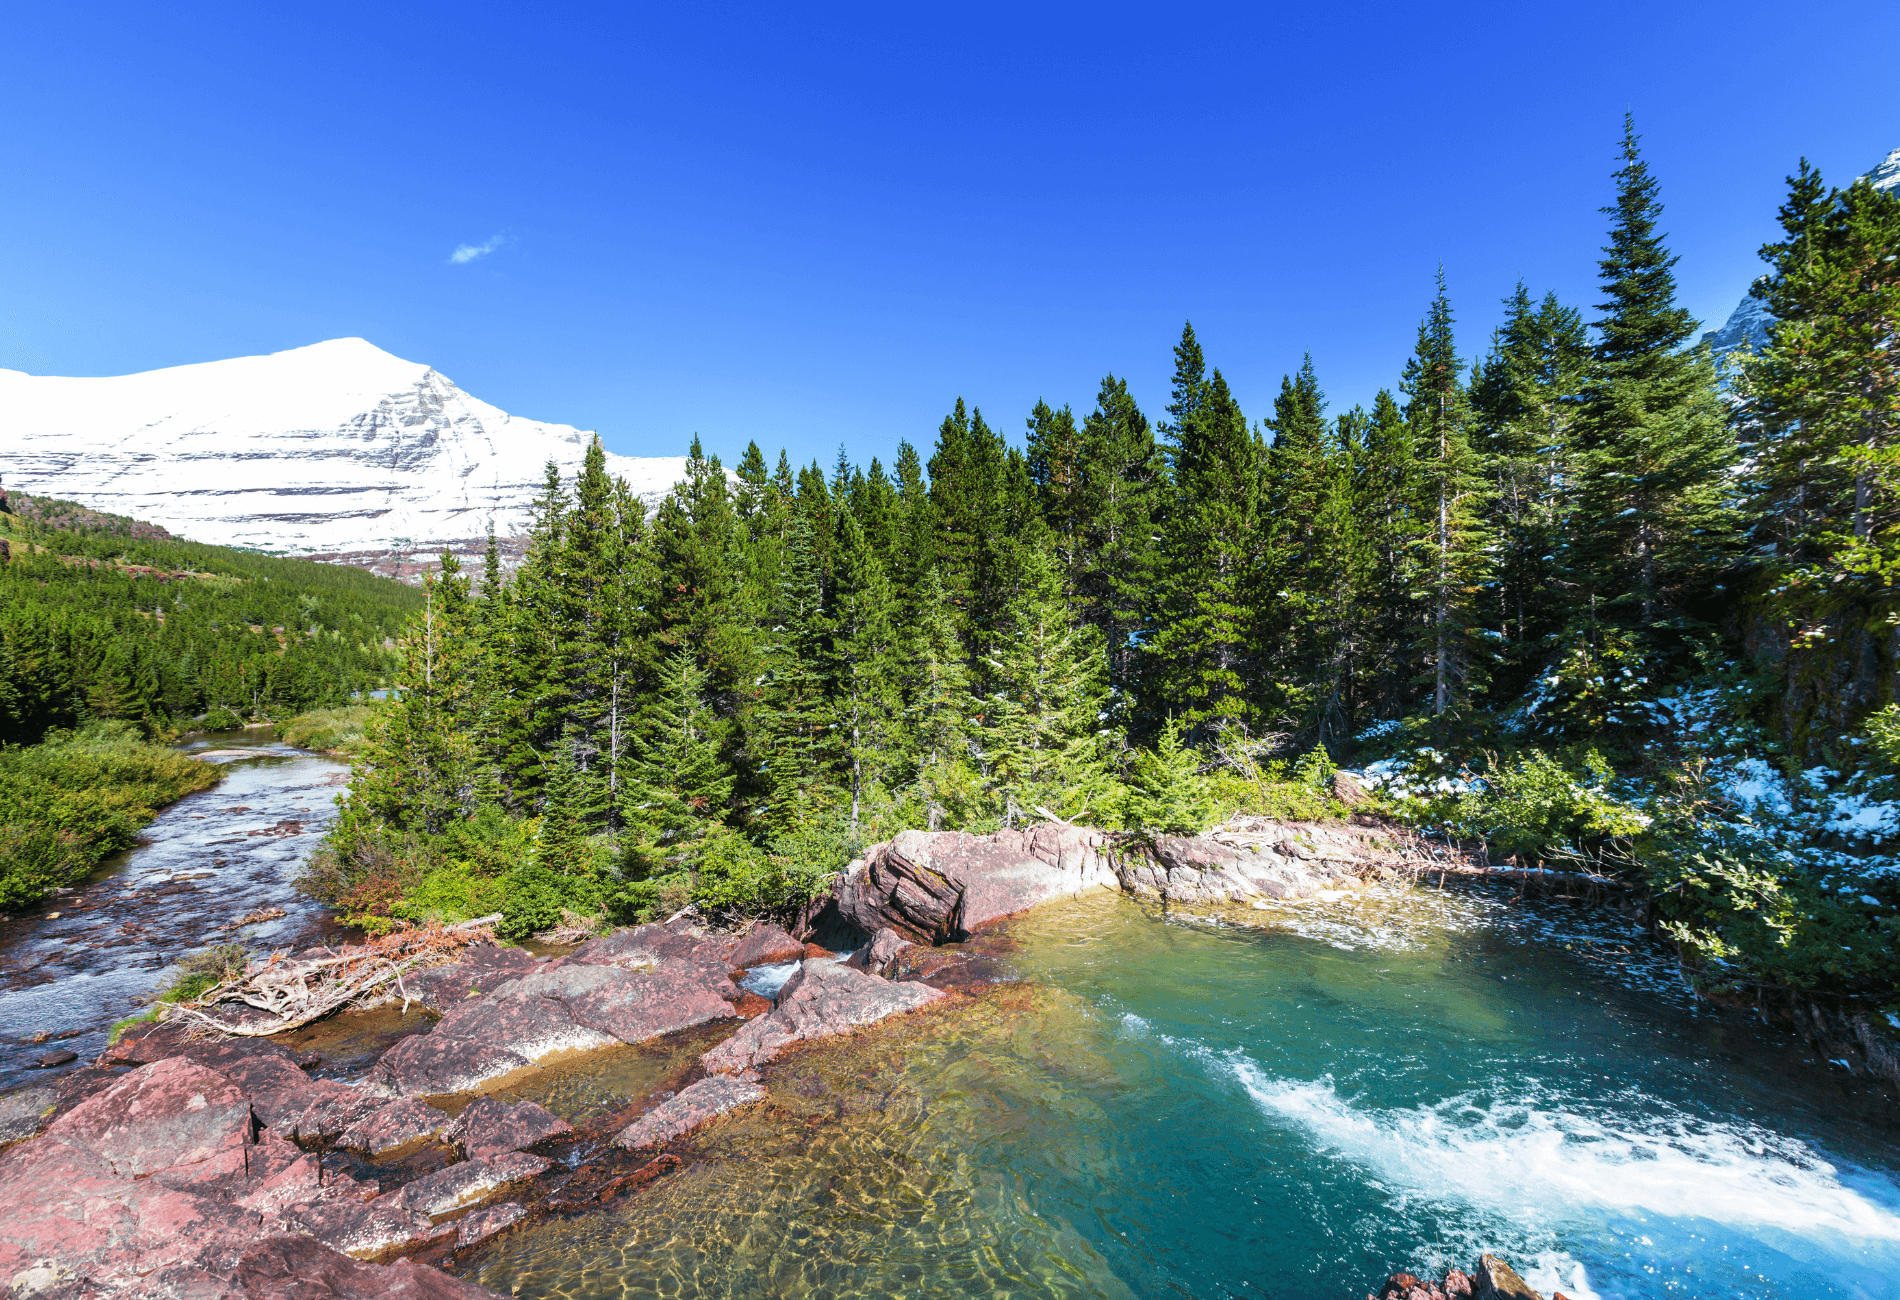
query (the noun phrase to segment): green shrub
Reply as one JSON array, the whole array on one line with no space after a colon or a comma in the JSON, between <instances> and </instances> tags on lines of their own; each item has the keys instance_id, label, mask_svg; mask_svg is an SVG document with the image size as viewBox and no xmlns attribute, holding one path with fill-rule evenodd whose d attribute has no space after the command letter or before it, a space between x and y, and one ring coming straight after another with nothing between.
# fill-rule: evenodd
<instances>
[{"instance_id":1,"label":"green shrub","mask_svg":"<svg viewBox=\"0 0 1900 1300\"><path fill-rule=\"evenodd\" d=\"M1607 793L1615 774L1595 748L1583 752L1577 773L1536 748L1512 765L1489 764L1481 789L1462 798L1454 831L1464 838L1485 840L1494 850L1513 855L1529 866L1555 860L1600 863L1606 844L1639 835L1651 818Z\"/></svg>"},{"instance_id":2,"label":"green shrub","mask_svg":"<svg viewBox=\"0 0 1900 1300\"><path fill-rule=\"evenodd\" d=\"M1772 841L1745 823L1671 821L1645 838L1645 868L1661 930L1678 944L1705 989L1745 995L1762 986L1851 994L1876 991L1890 1002L1900 985L1900 885L1890 877L1866 877L1844 891L1790 867Z\"/></svg>"},{"instance_id":3,"label":"green shrub","mask_svg":"<svg viewBox=\"0 0 1900 1300\"><path fill-rule=\"evenodd\" d=\"M53 731L37 746L0 750L0 911L31 905L51 889L80 879L106 857L134 845L138 831L154 817L158 808L221 779L219 768L142 739L132 722L93 722L74 732Z\"/></svg>"},{"instance_id":4,"label":"green shrub","mask_svg":"<svg viewBox=\"0 0 1900 1300\"><path fill-rule=\"evenodd\" d=\"M1154 833L1194 835L1209 826L1214 806L1208 781L1202 777L1200 756L1183 742L1183 723L1171 717L1158 736L1154 748L1137 751L1129 767L1121 811L1122 824L1129 829Z\"/></svg>"},{"instance_id":5,"label":"green shrub","mask_svg":"<svg viewBox=\"0 0 1900 1300\"><path fill-rule=\"evenodd\" d=\"M354 705L343 707L312 710L298 715L276 725L274 729L277 738L288 744L301 748L351 755L359 751L363 744L366 728L377 709L373 705Z\"/></svg>"},{"instance_id":6,"label":"green shrub","mask_svg":"<svg viewBox=\"0 0 1900 1300\"><path fill-rule=\"evenodd\" d=\"M527 865L510 872L499 880L503 920L495 929L502 938L521 939L551 928L561 922L566 911L587 915L598 915L605 909L609 893L609 882L599 875L565 875L537 865Z\"/></svg>"},{"instance_id":7,"label":"green shrub","mask_svg":"<svg viewBox=\"0 0 1900 1300\"><path fill-rule=\"evenodd\" d=\"M203 722L204 728L209 731L223 731L240 729L245 725L242 717L228 706L216 705L208 711Z\"/></svg>"},{"instance_id":8,"label":"green shrub","mask_svg":"<svg viewBox=\"0 0 1900 1300\"><path fill-rule=\"evenodd\" d=\"M427 872L418 883L403 892L401 899L389 908L389 916L422 924L458 922L506 911L507 887L502 878L484 872L464 861L453 861L447 865Z\"/></svg>"},{"instance_id":9,"label":"green shrub","mask_svg":"<svg viewBox=\"0 0 1900 1300\"><path fill-rule=\"evenodd\" d=\"M195 998L223 982L241 975L248 959L242 946L235 942L211 947L189 954L178 962L172 984L159 996L162 1002L184 1002Z\"/></svg>"}]
</instances>

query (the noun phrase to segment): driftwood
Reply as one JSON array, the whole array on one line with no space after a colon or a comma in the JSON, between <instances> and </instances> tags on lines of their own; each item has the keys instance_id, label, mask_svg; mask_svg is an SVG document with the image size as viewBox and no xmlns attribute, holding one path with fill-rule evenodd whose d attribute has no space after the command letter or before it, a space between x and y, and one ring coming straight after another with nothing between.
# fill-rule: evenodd
<instances>
[{"instance_id":1,"label":"driftwood","mask_svg":"<svg viewBox=\"0 0 1900 1300\"><path fill-rule=\"evenodd\" d=\"M172 1005L171 1012L198 1026L232 1036L267 1036L300 1027L343 1008L383 994L391 984L403 996L405 1012L411 998L401 981L406 973L456 960L462 947L479 940L493 940L492 926L502 918L497 914L453 925L401 930L350 947L317 950L324 955L295 958L280 950L263 961L248 963L242 974L217 984L191 1000ZM239 1003L266 1014L232 1019L216 1013L220 1004Z\"/></svg>"}]
</instances>

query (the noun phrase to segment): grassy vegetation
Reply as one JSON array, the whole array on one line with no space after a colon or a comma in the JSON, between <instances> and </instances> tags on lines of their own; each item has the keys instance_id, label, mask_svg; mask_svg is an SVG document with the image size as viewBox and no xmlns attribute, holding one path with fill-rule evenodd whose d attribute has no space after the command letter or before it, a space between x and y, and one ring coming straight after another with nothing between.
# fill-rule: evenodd
<instances>
[{"instance_id":1,"label":"grassy vegetation","mask_svg":"<svg viewBox=\"0 0 1900 1300\"><path fill-rule=\"evenodd\" d=\"M366 728L377 710L375 705L365 704L310 710L275 725L275 733L278 739L296 747L348 755L355 755L362 747Z\"/></svg>"},{"instance_id":2,"label":"grassy vegetation","mask_svg":"<svg viewBox=\"0 0 1900 1300\"><path fill-rule=\"evenodd\" d=\"M111 854L134 845L138 831L167 803L217 783L218 768L142 739L135 724L94 721L77 730L52 732L38 745L0 750L0 911L13 911L39 901L48 891L80 879Z\"/></svg>"}]
</instances>

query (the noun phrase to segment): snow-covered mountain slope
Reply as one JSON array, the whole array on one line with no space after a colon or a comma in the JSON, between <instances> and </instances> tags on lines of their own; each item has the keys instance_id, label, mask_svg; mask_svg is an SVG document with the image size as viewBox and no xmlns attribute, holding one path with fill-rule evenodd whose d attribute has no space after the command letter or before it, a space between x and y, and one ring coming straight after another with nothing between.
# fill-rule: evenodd
<instances>
[{"instance_id":1,"label":"snow-covered mountain slope","mask_svg":"<svg viewBox=\"0 0 1900 1300\"><path fill-rule=\"evenodd\" d=\"M1718 359L1746 344L1757 352L1767 344L1769 327L1775 319L1761 302L1746 294L1722 327L1703 334L1702 341L1709 343ZM1890 190L1900 185L1900 147L1889 153L1879 165L1866 174L1876 189Z\"/></svg>"},{"instance_id":2,"label":"snow-covered mountain slope","mask_svg":"<svg viewBox=\"0 0 1900 1300\"><path fill-rule=\"evenodd\" d=\"M469 395L431 367L399 358L352 337L283 352L104 378L36 376L0 368L0 479L8 489L61 498L161 525L193 540L310 555L392 571L406 555L421 560L446 546L469 556L478 552L490 519L503 538L522 532L549 459L572 474L593 435L568 426L517 418ZM684 475L684 457L608 457L609 469L652 505Z\"/></svg>"}]
</instances>

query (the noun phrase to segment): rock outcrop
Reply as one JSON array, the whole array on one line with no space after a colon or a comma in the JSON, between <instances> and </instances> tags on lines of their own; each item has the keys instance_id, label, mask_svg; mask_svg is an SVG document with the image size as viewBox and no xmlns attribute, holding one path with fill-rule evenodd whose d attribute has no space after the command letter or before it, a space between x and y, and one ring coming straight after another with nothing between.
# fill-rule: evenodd
<instances>
[{"instance_id":1,"label":"rock outcrop","mask_svg":"<svg viewBox=\"0 0 1900 1300\"><path fill-rule=\"evenodd\" d=\"M370 1091L389 1096L430 1096L472 1090L562 1052L587 1051L622 1043L639 1043L667 1033L735 1015L731 1000L739 993L727 975L726 962L735 940L655 926L590 942L568 957L536 966L454 1006L429 1032L401 1040L376 1063L364 1084Z\"/></svg>"},{"instance_id":2,"label":"rock outcrop","mask_svg":"<svg viewBox=\"0 0 1900 1300\"><path fill-rule=\"evenodd\" d=\"M1109 851L1113 837L1091 828L1049 823L1024 831L1002 831L981 837L961 832L904 831L851 864L834 888L841 916L868 935L886 927L919 944L940 944L967 938L977 927L1051 899L1075 895L1092 888L1120 888Z\"/></svg>"},{"instance_id":3,"label":"rock outcrop","mask_svg":"<svg viewBox=\"0 0 1900 1300\"><path fill-rule=\"evenodd\" d=\"M888 929L896 940L931 945L963 940L981 926L1050 900L1104 887L1176 903L1215 904L1307 896L1323 889L1354 885L1391 852L1378 830L1351 824L1282 823L1259 819L1239 819L1202 837L1140 836L1054 823L978 836L960 832L907 831L870 848L847 868L833 888L839 916L869 936Z\"/></svg>"},{"instance_id":4,"label":"rock outcrop","mask_svg":"<svg viewBox=\"0 0 1900 1300\"><path fill-rule=\"evenodd\" d=\"M899 1013L917 1009L947 996L939 990L918 982L895 983L830 960L807 959L780 991L775 1011L747 1022L737 1033L701 1057L702 1066L712 1075L746 1075L773 1060L793 1044L834 1036Z\"/></svg>"},{"instance_id":5,"label":"rock outcrop","mask_svg":"<svg viewBox=\"0 0 1900 1300\"><path fill-rule=\"evenodd\" d=\"M548 1138L572 1133L571 1126L534 1102L525 1101L509 1105L484 1096L470 1102L447 1130L447 1136L471 1159L491 1158L510 1152L520 1151Z\"/></svg>"},{"instance_id":6,"label":"rock outcrop","mask_svg":"<svg viewBox=\"0 0 1900 1300\"><path fill-rule=\"evenodd\" d=\"M493 1294L410 1263L379 1267L351 1259L454 1232L342 1173L332 1172L270 1127L262 1126L244 1090L222 1072L182 1054L133 1068L53 1120L41 1136L0 1152L0 1273L13 1294L132 1295L157 1298L335 1296L470 1300Z\"/></svg>"},{"instance_id":7,"label":"rock outcrop","mask_svg":"<svg viewBox=\"0 0 1900 1300\"><path fill-rule=\"evenodd\" d=\"M628 1150L637 1150L671 1141L736 1108L762 1100L767 1093L753 1076L713 1075L687 1087L629 1125L615 1140L615 1145Z\"/></svg>"}]
</instances>

